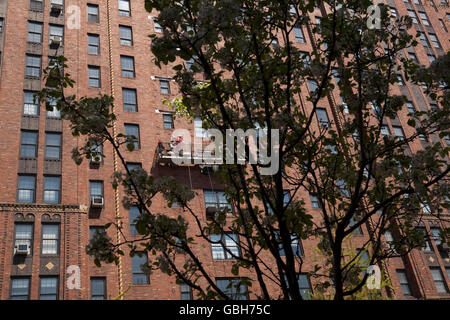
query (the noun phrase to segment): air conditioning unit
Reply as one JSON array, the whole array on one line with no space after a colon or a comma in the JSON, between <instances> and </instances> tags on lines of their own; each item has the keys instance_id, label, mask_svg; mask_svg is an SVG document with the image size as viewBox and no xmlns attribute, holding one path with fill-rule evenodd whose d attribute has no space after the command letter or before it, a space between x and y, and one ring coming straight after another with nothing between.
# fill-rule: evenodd
<instances>
[{"instance_id":1,"label":"air conditioning unit","mask_svg":"<svg viewBox=\"0 0 450 320\"><path fill-rule=\"evenodd\" d=\"M91 208L102 208L104 205L104 198L101 196L94 196L92 197L91 198Z\"/></svg>"},{"instance_id":2,"label":"air conditioning unit","mask_svg":"<svg viewBox=\"0 0 450 320\"><path fill-rule=\"evenodd\" d=\"M58 14L60 14L63 8L62 4L55 3L51 3L51 13Z\"/></svg>"},{"instance_id":3,"label":"air conditioning unit","mask_svg":"<svg viewBox=\"0 0 450 320\"><path fill-rule=\"evenodd\" d=\"M207 207L206 210L206 218L210 220L214 219L216 214L217 214L217 208L215 207Z\"/></svg>"},{"instance_id":4,"label":"air conditioning unit","mask_svg":"<svg viewBox=\"0 0 450 320\"><path fill-rule=\"evenodd\" d=\"M29 255L30 253L30 244L16 244L14 248L14 254L17 255Z\"/></svg>"},{"instance_id":5,"label":"air conditioning unit","mask_svg":"<svg viewBox=\"0 0 450 320\"><path fill-rule=\"evenodd\" d=\"M50 43L51 45L56 46L60 46L62 42L62 37L60 36L51 36Z\"/></svg>"},{"instance_id":6,"label":"air conditioning unit","mask_svg":"<svg viewBox=\"0 0 450 320\"><path fill-rule=\"evenodd\" d=\"M102 156L101 155L97 155L97 156L94 157L94 156L90 158L90 163L93 164L100 164L102 160Z\"/></svg>"}]
</instances>

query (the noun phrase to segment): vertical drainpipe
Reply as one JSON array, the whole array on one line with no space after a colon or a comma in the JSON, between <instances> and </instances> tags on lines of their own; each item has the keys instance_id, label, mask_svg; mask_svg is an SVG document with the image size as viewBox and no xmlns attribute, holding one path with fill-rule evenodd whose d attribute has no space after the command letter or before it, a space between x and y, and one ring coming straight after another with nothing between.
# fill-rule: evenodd
<instances>
[{"instance_id":1,"label":"vertical drainpipe","mask_svg":"<svg viewBox=\"0 0 450 320\"><path fill-rule=\"evenodd\" d=\"M114 81L114 66L112 52L112 43L111 20L111 7L110 0L107 0L107 17L108 39L109 62L110 82L111 94L112 98L115 98ZM119 192L118 188L114 188L115 214L115 220L119 227L123 224L120 217L120 205ZM122 259L119 255L118 270L118 284L119 296L122 292ZM115 150L113 150L113 166L114 172L118 172L118 162L117 160L118 156ZM116 242L120 244L121 238L121 234L118 228L116 231ZM116 121L113 122L112 133L115 140L116 138ZM114 112L114 104L111 111ZM123 296L120 296L120 300L123 300Z\"/></svg>"}]
</instances>

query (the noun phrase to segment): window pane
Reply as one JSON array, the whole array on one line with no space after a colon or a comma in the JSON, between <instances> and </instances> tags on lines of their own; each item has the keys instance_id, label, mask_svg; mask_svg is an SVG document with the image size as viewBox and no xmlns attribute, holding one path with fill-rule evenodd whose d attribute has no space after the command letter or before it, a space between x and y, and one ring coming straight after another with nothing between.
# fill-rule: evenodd
<instances>
[{"instance_id":1,"label":"window pane","mask_svg":"<svg viewBox=\"0 0 450 320\"><path fill-rule=\"evenodd\" d=\"M29 298L29 291L30 279L28 278L18 278L14 279L11 279L11 292L10 299L13 300L28 300Z\"/></svg>"},{"instance_id":2,"label":"window pane","mask_svg":"<svg viewBox=\"0 0 450 320\"><path fill-rule=\"evenodd\" d=\"M101 181L90 181L90 195L93 196L103 196L103 182Z\"/></svg>"},{"instance_id":3,"label":"window pane","mask_svg":"<svg viewBox=\"0 0 450 320\"><path fill-rule=\"evenodd\" d=\"M91 300L104 300L106 297L105 286L106 288L106 279L104 278L91 278Z\"/></svg>"},{"instance_id":4,"label":"window pane","mask_svg":"<svg viewBox=\"0 0 450 320\"><path fill-rule=\"evenodd\" d=\"M125 89L124 87L123 92L123 101L124 109L125 111L136 112L137 110L137 105L136 90L134 89Z\"/></svg>"},{"instance_id":5,"label":"window pane","mask_svg":"<svg viewBox=\"0 0 450 320\"><path fill-rule=\"evenodd\" d=\"M141 258L137 255L136 255L132 257L132 264L133 280L133 284L137 285L144 284L149 284L148 277L143 271L141 267L147 263L147 258L144 253Z\"/></svg>"},{"instance_id":6,"label":"window pane","mask_svg":"<svg viewBox=\"0 0 450 320\"><path fill-rule=\"evenodd\" d=\"M88 35L88 53L91 54L95 54L95 55L99 54L99 35L89 34Z\"/></svg>"},{"instance_id":7,"label":"window pane","mask_svg":"<svg viewBox=\"0 0 450 320\"><path fill-rule=\"evenodd\" d=\"M40 279L40 300L57 300L58 286L58 279L55 277L45 277Z\"/></svg>"},{"instance_id":8,"label":"window pane","mask_svg":"<svg viewBox=\"0 0 450 320\"><path fill-rule=\"evenodd\" d=\"M133 235L137 235L138 233L135 227L135 220L139 218L140 214L139 208L134 206L130 208L129 213L130 229L130 233Z\"/></svg>"},{"instance_id":9,"label":"window pane","mask_svg":"<svg viewBox=\"0 0 450 320\"><path fill-rule=\"evenodd\" d=\"M125 124L125 134L128 136L134 136L136 140L134 142L135 149L139 149L139 126L137 125L129 124Z\"/></svg>"}]
</instances>

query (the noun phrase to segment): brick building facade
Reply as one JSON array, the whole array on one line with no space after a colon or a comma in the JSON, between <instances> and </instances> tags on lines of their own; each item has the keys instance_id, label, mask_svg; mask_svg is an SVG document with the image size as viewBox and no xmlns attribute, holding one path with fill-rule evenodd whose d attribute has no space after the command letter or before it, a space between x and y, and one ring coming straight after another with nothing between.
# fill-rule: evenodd
<instances>
[{"instance_id":1,"label":"brick building facade","mask_svg":"<svg viewBox=\"0 0 450 320\"><path fill-rule=\"evenodd\" d=\"M44 106L36 106L29 95L42 88L42 72L51 57L63 54L68 60L68 71L76 82L75 87L66 93L79 96L94 96L100 93L115 96L116 132L139 132L139 149L126 155L130 164L139 164L154 176L171 175L191 186L197 195L192 208L205 213L205 190L221 190L221 186L210 180L196 167L167 168L154 163L158 140L169 141L173 128L194 128L193 124L177 119L173 121L162 99L177 96L170 65L159 68L152 63L149 33L160 31L156 19L144 9L144 1L100 0L0 0L0 48L1 60L0 83L0 152L2 161L0 191L0 299L22 298L31 299L70 299L113 298L126 289L125 299L179 299L187 294L171 277L161 273L154 273L148 278L142 275L126 254L119 265L105 265L98 269L84 251L91 234L95 229L117 219L130 226L130 212L122 207L120 190L116 193L110 184L112 171L122 169L110 148L104 147L105 158L98 164L85 162L78 167L71 158L71 150L83 141L72 136L68 124L59 119L57 112L47 112ZM437 247L436 241L431 241L429 250L416 250L404 258L387 260L385 267L395 289L388 293L395 298L421 299L450 298L450 258ZM415 29L424 33L429 45L420 44L413 51L419 62L426 65L449 49L448 32L450 11L444 0L432 7L431 2L388 0L388 4L400 15L417 14ZM202 260L216 278L230 277L230 261L214 261L209 243L199 243ZM407 83L394 89L408 97L417 110L426 110L434 107L419 87ZM386 120L391 132L399 125L408 134L406 109L399 113L399 118ZM71 289L65 284L72 276L67 271L70 266L78 266L81 278L80 288ZM302 243L306 271L316 262L306 259L314 256L314 240ZM183 213L180 208L170 207L161 199L152 208L172 216ZM310 29L303 28L304 41L297 42L300 50L309 51L314 40ZM328 114L333 116L332 108L340 102L339 91L329 96ZM100 208L93 208L90 201L93 194L104 198L104 205ZM361 234L355 237L355 247L369 236L364 227ZM422 225L430 232L439 227L431 219ZM319 6L311 15L312 21L323 14L325 9ZM79 27L69 23L79 10L81 22ZM306 208L312 212L317 209L306 194ZM410 145L413 152L423 148L420 141ZM18 254L19 244L24 244L28 254ZM119 236L111 231L110 237L120 240ZM132 237L131 228L127 226L126 231Z\"/></svg>"}]
</instances>

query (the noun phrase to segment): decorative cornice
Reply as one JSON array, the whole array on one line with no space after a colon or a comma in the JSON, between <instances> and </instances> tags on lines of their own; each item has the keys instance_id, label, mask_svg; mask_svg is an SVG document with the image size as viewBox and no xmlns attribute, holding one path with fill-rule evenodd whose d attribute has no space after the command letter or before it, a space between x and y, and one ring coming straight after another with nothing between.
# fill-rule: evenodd
<instances>
[{"instance_id":1,"label":"decorative cornice","mask_svg":"<svg viewBox=\"0 0 450 320\"><path fill-rule=\"evenodd\" d=\"M0 211L25 212L42 212L55 213L59 212L78 213L88 213L88 206L80 204L47 204L13 203L0 203Z\"/></svg>"}]
</instances>

